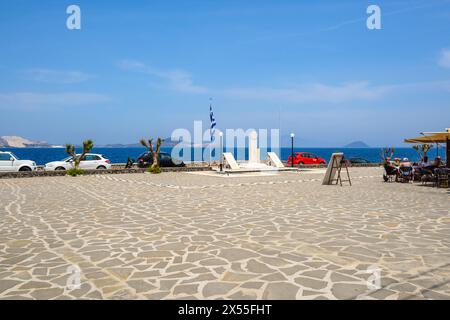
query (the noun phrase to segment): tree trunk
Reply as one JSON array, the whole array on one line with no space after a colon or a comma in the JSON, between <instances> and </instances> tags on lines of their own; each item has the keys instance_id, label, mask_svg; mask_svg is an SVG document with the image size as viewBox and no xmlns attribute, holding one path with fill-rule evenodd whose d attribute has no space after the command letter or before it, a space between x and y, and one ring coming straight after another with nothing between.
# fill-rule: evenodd
<instances>
[{"instance_id":1,"label":"tree trunk","mask_svg":"<svg viewBox=\"0 0 450 320\"><path fill-rule=\"evenodd\" d=\"M159 161L158 154L152 150L153 162L151 168L153 169L159 167Z\"/></svg>"}]
</instances>

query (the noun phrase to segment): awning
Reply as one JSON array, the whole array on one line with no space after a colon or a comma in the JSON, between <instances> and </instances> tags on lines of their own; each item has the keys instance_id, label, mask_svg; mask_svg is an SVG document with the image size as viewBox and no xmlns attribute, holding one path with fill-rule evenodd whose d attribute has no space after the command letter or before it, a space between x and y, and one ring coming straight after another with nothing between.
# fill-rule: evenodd
<instances>
[{"instance_id":1,"label":"awning","mask_svg":"<svg viewBox=\"0 0 450 320\"><path fill-rule=\"evenodd\" d=\"M446 129L449 131L443 132L435 132L423 133L424 135L419 137L406 139L404 141L407 143L446 143L449 139L450 141L450 130Z\"/></svg>"},{"instance_id":2,"label":"awning","mask_svg":"<svg viewBox=\"0 0 450 320\"><path fill-rule=\"evenodd\" d=\"M446 167L450 169L450 128L447 128L446 131L442 132L423 132L421 137L405 139L404 141L407 143L423 143L421 144L428 143L446 143Z\"/></svg>"}]
</instances>

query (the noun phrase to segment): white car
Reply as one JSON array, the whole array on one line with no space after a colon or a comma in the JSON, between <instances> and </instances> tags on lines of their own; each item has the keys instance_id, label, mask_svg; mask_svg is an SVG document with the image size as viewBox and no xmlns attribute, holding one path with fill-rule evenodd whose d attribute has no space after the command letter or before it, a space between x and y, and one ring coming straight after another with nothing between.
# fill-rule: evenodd
<instances>
[{"instance_id":1,"label":"white car","mask_svg":"<svg viewBox=\"0 0 450 320\"><path fill-rule=\"evenodd\" d=\"M103 170L110 169L111 167L110 161L102 155L98 154L92 154L90 153L85 155L85 156L80 162L79 168L87 170ZM69 157L59 161L50 162L45 165L44 170L48 171L63 170L68 170L74 168L72 157ZM78 158L82 154L77 154Z\"/></svg>"},{"instance_id":2,"label":"white car","mask_svg":"<svg viewBox=\"0 0 450 320\"><path fill-rule=\"evenodd\" d=\"M21 171L35 171L37 167L36 168L36 163L34 161L26 160L21 160L11 152L4 152L0 151L0 172L7 172L14 171L12 172Z\"/></svg>"}]
</instances>

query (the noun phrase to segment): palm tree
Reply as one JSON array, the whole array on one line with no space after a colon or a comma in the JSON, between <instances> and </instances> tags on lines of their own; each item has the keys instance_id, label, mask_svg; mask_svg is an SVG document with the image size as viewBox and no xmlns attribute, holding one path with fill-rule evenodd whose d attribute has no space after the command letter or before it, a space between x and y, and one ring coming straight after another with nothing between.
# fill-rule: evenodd
<instances>
[{"instance_id":1,"label":"palm tree","mask_svg":"<svg viewBox=\"0 0 450 320\"><path fill-rule=\"evenodd\" d=\"M78 169L80 162L85 156L88 153L93 149L94 145L93 141L90 139L83 141L83 150L81 155L77 156L75 152L76 150L75 146L71 144L66 144L66 148L65 149L66 153L70 155L72 157L73 163L75 168Z\"/></svg>"},{"instance_id":2,"label":"palm tree","mask_svg":"<svg viewBox=\"0 0 450 320\"><path fill-rule=\"evenodd\" d=\"M156 150L154 150L153 143L153 139L150 139L146 141L145 139L141 139L140 142L142 146L146 147L151 154L152 154L153 160L150 170L154 170L158 168L159 170L159 156L161 145L163 141L162 139L158 137L157 139L156 146Z\"/></svg>"}]
</instances>

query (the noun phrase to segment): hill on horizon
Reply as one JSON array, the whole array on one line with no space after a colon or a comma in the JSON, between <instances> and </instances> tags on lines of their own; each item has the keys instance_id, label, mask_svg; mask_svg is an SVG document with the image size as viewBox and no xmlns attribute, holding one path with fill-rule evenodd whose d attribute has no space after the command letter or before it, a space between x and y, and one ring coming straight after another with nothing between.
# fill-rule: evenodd
<instances>
[{"instance_id":1,"label":"hill on horizon","mask_svg":"<svg viewBox=\"0 0 450 320\"><path fill-rule=\"evenodd\" d=\"M36 148L37 147L50 147L53 146L47 143L48 142L36 141L32 141L19 136L1 136L0 139L0 147L25 148L32 147Z\"/></svg>"},{"instance_id":2,"label":"hill on horizon","mask_svg":"<svg viewBox=\"0 0 450 320\"><path fill-rule=\"evenodd\" d=\"M344 148L369 148L371 147L364 142L362 141L355 141L353 142L352 142L344 146Z\"/></svg>"}]
</instances>

